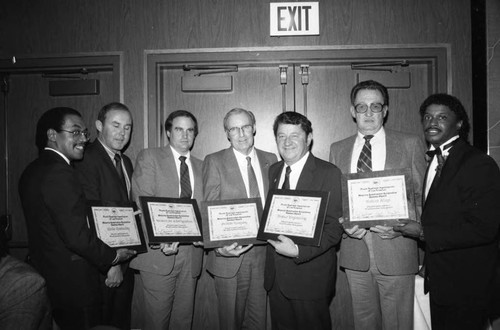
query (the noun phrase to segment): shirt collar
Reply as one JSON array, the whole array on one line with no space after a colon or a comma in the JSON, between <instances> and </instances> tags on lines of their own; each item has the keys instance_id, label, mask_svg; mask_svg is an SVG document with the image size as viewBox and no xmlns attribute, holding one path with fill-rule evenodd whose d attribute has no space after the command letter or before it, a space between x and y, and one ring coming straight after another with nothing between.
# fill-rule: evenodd
<instances>
[{"instance_id":1,"label":"shirt collar","mask_svg":"<svg viewBox=\"0 0 500 330\"><path fill-rule=\"evenodd\" d=\"M292 165L290 165L290 167L294 174L295 173L301 173L302 170L309 156L310 152L308 151L304 156L295 163ZM285 167L288 166L285 161Z\"/></svg>"},{"instance_id":2,"label":"shirt collar","mask_svg":"<svg viewBox=\"0 0 500 330\"><path fill-rule=\"evenodd\" d=\"M459 135L455 135L455 136L451 138L445 142L440 145L439 148L441 149L443 157L448 155L450 150L452 147L444 149L443 148L452 142L458 139L459 137ZM436 149L432 144L429 149L429 151L432 151Z\"/></svg>"},{"instance_id":3,"label":"shirt collar","mask_svg":"<svg viewBox=\"0 0 500 330\"><path fill-rule=\"evenodd\" d=\"M98 138L98 142L102 145L105 150L112 160L113 159L114 159L115 154L119 154L121 157L121 152L116 152L111 149L104 143Z\"/></svg>"},{"instance_id":4,"label":"shirt collar","mask_svg":"<svg viewBox=\"0 0 500 330\"><path fill-rule=\"evenodd\" d=\"M63 154L57 150L49 147L45 147L44 150L49 150L54 152L60 155L67 163L69 165L71 164L70 160Z\"/></svg>"},{"instance_id":5,"label":"shirt collar","mask_svg":"<svg viewBox=\"0 0 500 330\"><path fill-rule=\"evenodd\" d=\"M171 146L169 145L170 149L171 148L173 155L176 160L179 160L179 157L182 156L186 157L186 161L188 161L190 158L190 151L187 151L189 152L185 155L182 155L176 150Z\"/></svg>"},{"instance_id":6,"label":"shirt collar","mask_svg":"<svg viewBox=\"0 0 500 330\"><path fill-rule=\"evenodd\" d=\"M370 141L371 144L373 144L373 142L384 141L385 139L385 135L386 135L383 125L374 135L373 133L373 137ZM357 134L357 142L359 143L363 143L363 145L365 141L364 137L365 135L358 131Z\"/></svg>"},{"instance_id":7,"label":"shirt collar","mask_svg":"<svg viewBox=\"0 0 500 330\"><path fill-rule=\"evenodd\" d=\"M253 146L251 149L251 150L248 155L245 155L234 148L232 148L233 152L234 152L235 156L239 162L245 162L246 164L246 157L251 157L253 161L254 158L255 160L255 150Z\"/></svg>"}]
</instances>

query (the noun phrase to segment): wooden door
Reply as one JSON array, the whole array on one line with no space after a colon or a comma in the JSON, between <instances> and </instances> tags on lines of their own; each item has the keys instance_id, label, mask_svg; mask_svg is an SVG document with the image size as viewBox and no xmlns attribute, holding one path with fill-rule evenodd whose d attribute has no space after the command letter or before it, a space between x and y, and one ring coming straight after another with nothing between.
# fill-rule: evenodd
<instances>
[{"instance_id":1,"label":"wooden door","mask_svg":"<svg viewBox=\"0 0 500 330\"><path fill-rule=\"evenodd\" d=\"M34 60L24 64L21 62L16 68L2 67L0 62L0 74L3 69L8 80L8 92L0 96L2 113L7 115L7 123L4 116L0 122L2 141L7 137L7 160L0 164L1 179L2 187L5 187L5 197L0 202L0 208L2 215L9 214L12 222L11 254L22 258L26 257L27 237L26 226L18 192L18 184L20 177L26 166L38 156L38 151L35 144L35 133L38 120L42 114L50 108L62 106L74 108L80 112L91 134L91 140L96 137L95 121L99 110L104 104L117 100L120 96L120 88L117 84L116 76L119 72L113 72L113 63L109 68L104 67L91 73L85 74L85 79L98 79L100 88L99 95L59 96L49 96L49 81L56 80L63 80L70 81L76 78L81 79L80 74L66 73L74 70L70 67L80 67L90 65L87 59L75 58L71 60L50 58ZM0 149L1 155L5 156L6 143L2 143Z\"/></svg>"}]
</instances>

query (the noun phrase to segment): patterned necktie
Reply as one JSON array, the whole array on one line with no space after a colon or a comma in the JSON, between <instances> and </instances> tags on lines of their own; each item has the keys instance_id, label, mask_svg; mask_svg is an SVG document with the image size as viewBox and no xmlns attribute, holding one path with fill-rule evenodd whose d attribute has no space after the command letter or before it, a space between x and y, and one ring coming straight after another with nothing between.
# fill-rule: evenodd
<instances>
[{"instance_id":1,"label":"patterned necktie","mask_svg":"<svg viewBox=\"0 0 500 330\"><path fill-rule=\"evenodd\" d=\"M285 189L289 190L290 188L290 176L291 170L290 166L287 166L286 169L285 178L281 189Z\"/></svg>"},{"instance_id":2,"label":"patterned necktie","mask_svg":"<svg viewBox=\"0 0 500 330\"><path fill-rule=\"evenodd\" d=\"M247 169L249 188L249 198L261 197L260 196L259 189L257 181L256 175L252 166L251 159L252 158L248 156L246 157L247 161Z\"/></svg>"},{"instance_id":3,"label":"patterned necktie","mask_svg":"<svg viewBox=\"0 0 500 330\"><path fill-rule=\"evenodd\" d=\"M191 184L188 166L187 167L186 161L185 163L186 157L184 156L180 156L179 159L181 163L180 166L180 183L181 189L180 198L191 198L192 193Z\"/></svg>"},{"instance_id":4,"label":"patterned necktie","mask_svg":"<svg viewBox=\"0 0 500 330\"><path fill-rule=\"evenodd\" d=\"M128 196L128 193L125 175L123 171L122 165L122 161L121 156L117 153L115 153L114 158L115 163L115 167L117 171L119 177L127 193Z\"/></svg>"},{"instance_id":5,"label":"patterned necktie","mask_svg":"<svg viewBox=\"0 0 500 330\"><path fill-rule=\"evenodd\" d=\"M373 137L373 135L366 135L365 137L364 135L365 142L361 151L357 164L357 172L371 172L372 170L371 146L370 141Z\"/></svg>"}]
</instances>

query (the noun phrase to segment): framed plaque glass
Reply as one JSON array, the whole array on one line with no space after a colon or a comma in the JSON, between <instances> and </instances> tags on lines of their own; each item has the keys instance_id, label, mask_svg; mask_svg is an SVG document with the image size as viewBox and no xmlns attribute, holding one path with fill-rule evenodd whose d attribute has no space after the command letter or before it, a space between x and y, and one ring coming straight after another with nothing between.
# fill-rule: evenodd
<instances>
[{"instance_id":1,"label":"framed plaque glass","mask_svg":"<svg viewBox=\"0 0 500 330\"><path fill-rule=\"evenodd\" d=\"M258 239L264 240L271 239L276 240L278 235L284 235L290 238L297 244L319 246L321 239L329 198L329 192L325 191L283 190L271 190L268 194L258 235Z\"/></svg>"},{"instance_id":2,"label":"framed plaque glass","mask_svg":"<svg viewBox=\"0 0 500 330\"><path fill-rule=\"evenodd\" d=\"M176 242L185 243L190 243L202 240L201 218L196 199L165 198L161 197L140 196L139 199L142 207L143 217L147 232L150 245L151 244Z\"/></svg>"},{"instance_id":3,"label":"framed plaque glass","mask_svg":"<svg viewBox=\"0 0 500 330\"><path fill-rule=\"evenodd\" d=\"M87 201L87 207L88 223L90 228L96 235L100 239L109 246L113 248L126 248L135 250L139 253L147 252L147 249L137 209L136 203L105 201Z\"/></svg>"},{"instance_id":4,"label":"framed plaque glass","mask_svg":"<svg viewBox=\"0 0 500 330\"><path fill-rule=\"evenodd\" d=\"M412 183L411 170L408 168L400 169L348 174L344 174L342 178L342 192L343 204L344 226L349 227L356 225L365 228L371 227L377 225L394 226L398 219L405 219L416 220L416 212L414 192Z\"/></svg>"},{"instance_id":5,"label":"framed plaque glass","mask_svg":"<svg viewBox=\"0 0 500 330\"><path fill-rule=\"evenodd\" d=\"M262 204L260 198L246 198L244 199L239 199L216 201L208 201L202 202L203 221L204 247L209 248L221 247L232 244L236 242L240 245L257 244L266 244L256 239L259 227L260 219L262 212Z\"/></svg>"}]
</instances>

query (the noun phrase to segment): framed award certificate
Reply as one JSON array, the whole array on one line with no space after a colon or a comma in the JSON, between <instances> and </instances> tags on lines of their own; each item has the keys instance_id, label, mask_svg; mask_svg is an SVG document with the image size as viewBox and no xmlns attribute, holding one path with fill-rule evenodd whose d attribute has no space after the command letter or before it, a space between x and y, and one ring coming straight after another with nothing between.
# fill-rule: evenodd
<instances>
[{"instance_id":1,"label":"framed award certificate","mask_svg":"<svg viewBox=\"0 0 500 330\"><path fill-rule=\"evenodd\" d=\"M240 199L216 201L208 201L202 203L203 220L204 248L211 248L220 247L232 244L236 242L240 245L257 244L266 244L256 239L259 227L260 219L262 212L262 204L260 198L246 198Z\"/></svg>"},{"instance_id":2,"label":"framed award certificate","mask_svg":"<svg viewBox=\"0 0 500 330\"><path fill-rule=\"evenodd\" d=\"M165 198L159 197L140 196L139 198L142 208L144 220L150 244L177 242L184 243L189 243L202 241L202 235L201 218L196 199Z\"/></svg>"},{"instance_id":3,"label":"framed award certificate","mask_svg":"<svg viewBox=\"0 0 500 330\"><path fill-rule=\"evenodd\" d=\"M348 174L344 174L342 178L342 190L343 204L344 226L349 227L356 225L366 228L378 225L392 226L396 224L398 219L416 219L416 212L414 192L411 177L411 171L409 168L401 169L369 172Z\"/></svg>"},{"instance_id":4,"label":"framed award certificate","mask_svg":"<svg viewBox=\"0 0 500 330\"><path fill-rule=\"evenodd\" d=\"M304 245L319 246L321 239L329 197L329 192L324 191L284 190L271 190L268 194L258 235L258 239L264 240L271 239L276 240L278 235L284 235L292 239L295 243Z\"/></svg>"},{"instance_id":5,"label":"framed award certificate","mask_svg":"<svg viewBox=\"0 0 500 330\"><path fill-rule=\"evenodd\" d=\"M94 231L98 238L112 248L126 248L135 250L139 253L147 252L147 249L142 228L135 203L104 201L87 201L87 207L88 223L90 228Z\"/></svg>"}]
</instances>

